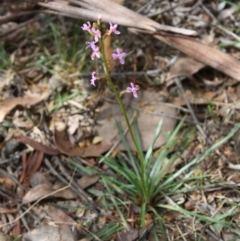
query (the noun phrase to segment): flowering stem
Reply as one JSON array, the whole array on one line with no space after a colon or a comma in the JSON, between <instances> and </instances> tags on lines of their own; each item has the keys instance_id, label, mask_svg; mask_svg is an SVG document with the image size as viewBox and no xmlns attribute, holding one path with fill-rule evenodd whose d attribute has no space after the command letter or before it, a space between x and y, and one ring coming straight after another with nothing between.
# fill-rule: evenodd
<instances>
[{"instance_id":1,"label":"flowering stem","mask_svg":"<svg viewBox=\"0 0 240 241\"><path fill-rule=\"evenodd\" d=\"M101 55L103 62L104 71L106 75L109 86L114 93L120 106L122 112L126 122L130 135L136 149L140 163L141 169L141 178L142 184L144 184L143 190L144 194L145 197L146 195L145 181L144 168L144 161L141 150L140 149L137 143L132 130L131 125L124 106L119 94L114 85L111 78L109 68L107 62L106 56L104 50L104 45L102 37L99 41Z\"/></svg>"}]
</instances>

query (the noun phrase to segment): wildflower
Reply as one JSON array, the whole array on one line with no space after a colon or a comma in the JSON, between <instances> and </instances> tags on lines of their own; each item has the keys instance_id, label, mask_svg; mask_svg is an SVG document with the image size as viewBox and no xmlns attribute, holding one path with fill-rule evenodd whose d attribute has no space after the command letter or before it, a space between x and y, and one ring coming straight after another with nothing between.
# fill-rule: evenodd
<instances>
[{"instance_id":1,"label":"wildflower","mask_svg":"<svg viewBox=\"0 0 240 241\"><path fill-rule=\"evenodd\" d=\"M94 49L92 49L93 51L91 55L91 59L93 60L97 57L98 58L100 58L99 46L98 48L96 45Z\"/></svg>"},{"instance_id":2,"label":"wildflower","mask_svg":"<svg viewBox=\"0 0 240 241\"><path fill-rule=\"evenodd\" d=\"M91 32L91 26L90 22L87 22L87 24L83 24L83 26L81 28L85 31Z\"/></svg>"},{"instance_id":3,"label":"wildflower","mask_svg":"<svg viewBox=\"0 0 240 241\"><path fill-rule=\"evenodd\" d=\"M138 98L137 91L137 89L138 91L140 87L138 85L134 85L132 82L130 83L131 87L127 87L127 88L126 92L129 93L133 93L133 96L136 98Z\"/></svg>"},{"instance_id":4,"label":"wildflower","mask_svg":"<svg viewBox=\"0 0 240 241\"><path fill-rule=\"evenodd\" d=\"M98 39L101 38L101 33L99 29L92 28L91 30L94 35L95 42L98 42Z\"/></svg>"},{"instance_id":5,"label":"wildflower","mask_svg":"<svg viewBox=\"0 0 240 241\"><path fill-rule=\"evenodd\" d=\"M86 42L87 46L86 48L92 47L90 48L93 50L98 46L94 45L97 43L94 41L89 41L91 42Z\"/></svg>"},{"instance_id":6,"label":"wildflower","mask_svg":"<svg viewBox=\"0 0 240 241\"><path fill-rule=\"evenodd\" d=\"M120 63L123 64L125 63L124 59L126 55L126 53L122 52L121 51L118 47L116 50L116 53L112 53L112 56L114 60L119 59Z\"/></svg>"},{"instance_id":7,"label":"wildflower","mask_svg":"<svg viewBox=\"0 0 240 241\"><path fill-rule=\"evenodd\" d=\"M92 72L91 85L96 86L95 81L99 78L96 76L96 72L94 72L96 71Z\"/></svg>"},{"instance_id":8,"label":"wildflower","mask_svg":"<svg viewBox=\"0 0 240 241\"><path fill-rule=\"evenodd\" d=\"M110 23L110 29L108 33L108 35L111 35L112 32L118 35L119 33L120 35L120 31L119 31L115 29L119 26L116 24L113 25L110 21L109 25Z\"/></svg>"}]
</instances>

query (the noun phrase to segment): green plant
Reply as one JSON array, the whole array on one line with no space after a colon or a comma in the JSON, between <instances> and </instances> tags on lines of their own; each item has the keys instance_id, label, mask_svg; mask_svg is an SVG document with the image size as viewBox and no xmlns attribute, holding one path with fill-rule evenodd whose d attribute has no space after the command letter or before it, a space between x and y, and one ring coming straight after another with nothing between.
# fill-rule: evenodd
<instances>
[{"instance_id":1,"label":"green plant","mask_svg":"<svg viewBox=\"0 0 240 241\"><path fill-rule=\"evenodd\" d=\"M5 69L13 67L12 66L12 64L10 58L3 45L1 43L0 45L0 65L1 69Z\"/></svg>"},{"instance_id":2,"label":"green plant","mask_svg":"<svg viewBox=\"0 0 240 241\"><path fill-rule=\"evenodd\" d=\"M203 179L203 176L197 177L193 175L193 168L198 166L203 160L230 138L240 128L239 124L223 139L208 149L200 156L179 167L175 172L170 173L169 169L182 154L188 145L193 135L194 130L188 131L180 131L183 121L182 120L172 133L168 135L168 139L155 160L153 155L154 153L153 147L161 131L162 122L160 121L151 144L145 155L142 149L140 136L136 122L131 126L126 110L121 98L124 93L132 93L135 98L138 97L137 93L139 86L132 85L119 93L112 81L110 73L110 62L115 59L119 60L121 64L124 64L125 53L118 49L112 55L112 59L107 59L104 50L104 39L109 35L113 33L120 34L120 32L116 30L117 26L110 23L110 29L103 35L100 30L101 22L101 17L99 17L96 23L92 26L89 22L83 25L82 29L90 34L95 39L87 43L92 51L91 56L92 60L98 58L102 60L105 76L99 77L95 70L92 73L91 84L95 86L96 81L106 80L109 88L114 93L126 122L136 153L136 156L131 151L122 130L118 123L116 123L123 143L127 151L127 158L123 159L120 155L117 158L105 157L103 162L114 171L116 175L105 175L101 174L102 181L107 190L108 195L104 195L113 204L117 211L122 224L127 230L128 226L126 219L126 207L123 203L126 196L132 205L139 207L140 211L139 218L135 220L135 224L139 227L144 227L146 219L147 213L153 213L161 229L165 240L167 240L161 215L159 215L159 209L163 209L176 210L184 215L190 215L204 221L212 223L220 223L219 219L213 218L187 211L176 204L176 206L161 204L161 200L176 193L186 193L194 189L199 190L200 187L197 185L197 181ZM190 187L186 188L185 183L191 183Z\"/></svg>"},{"instance_id":3,"label":"green plant","mask_svg":"<svg viewBox=\"0 0 240 241\"><path fill-rule=\"evenodd\" d=\"M130 150L127 142L119 126L119 132L128 154L128 163L120 158L116 160L109 157L105 158L104 162L119 175L119 180L114 177L104 176L105 184L109 186L114 190L120 194L128 193L128 198L135 204L140 206L141 210L141 221L138 225L142 226L144 222L146 213L148 211L156 205L158 200L164 195L168 195L181 187L188 177L181 180L180 182L174 180L183 172L179 172L172 180L168 174L168 170L186 147L193 134L193 131L187 133L187 131L180 133L179 132L183 122L180 123L169 137L167 142L162 149L158 157L153 162L153 150L154 144L160 134L162 122L160 121L155 133L152 143L143 159L143 167L140 166L138 159ZM143 156L143 153L142 149L140 149L141 152ZM135 136L137 136L135 130Z\"/></svg>"}]
</instances>

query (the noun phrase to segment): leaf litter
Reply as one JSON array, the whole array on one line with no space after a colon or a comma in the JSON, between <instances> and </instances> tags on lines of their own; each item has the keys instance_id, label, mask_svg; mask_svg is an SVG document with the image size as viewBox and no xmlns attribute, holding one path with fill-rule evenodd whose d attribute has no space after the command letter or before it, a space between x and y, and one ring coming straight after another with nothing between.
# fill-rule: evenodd
<instances>
[{"instance_id":1,"label":"leaf litter","mask_svg":"<svg viewBox=\"0 0 240 241\"><path fill-rule=\"evenodd\" d=\"M143 90L140 95L138 99L131 99L126 94L124 102L126 106L129 106L128 114L131 120L136 112L136 117L138 128L142 137L142 147L145 152L151 143L153 134L157 127L159 122L159 118L163 118L163 123L162 132L156 142L154 147L156 148L164 144L166 140L165 133L172 131L176 123L174 116L176 115L176 111L174 107L170 107L163 102L164 97L162 97L159 93L151 91ZM118 131L116 127L116 123L120 124L122 129L125 131L127 127L125 123L124 118L119 107L114 103L105 102L96 118L98 122L97 130L100 136L106 141L114 145L119 142L119 138ZM134 146L130 139L129 133L126 135L130 148L134 151ZM121 144L116 147L120 150L125 150L124 146L125 145Z\"/></svg>"},{"instance_id":2,"label":"leaf litter","mask_svg":"<svg viewBox=\"0 0 240 241\"><path fill-rule=\"evenodd\" d=\"M25 22L18 21L1 25L1 30L6 27L2 36L9 59L1 60L1 82L0 133L4 140L1 146L0 175L0 193L2 204L0 226L0 235L6 233L16 237L23 233L23 240L63 240L100 239L101 233L96 236L90 234L120 219L114 207L106 207L105 190L95 170L101 170L102 174L117 175L103 165L98 164L98 156L108 151L119 142L115 120L121 122L122 116L108 92L100 86L97 94L85 87L90 78L89 72L96 66L85 67L90 63L83 63L84 51L70 60L58 55L62 51L57 42L48 39L47 33L55 31L52 25L60 23L54 17L50 18L52 26L51 31L45 17L40 16ZM126 30L121 40L129 54L126 67L112 66L112 71L120 88L124 88L129 79L141 86L141 97L137 101L125 98L131 112L135 114L143 141L144 151L148 147L159 120L164 115L164 130L155 145L158 150L165 142L164 132L172 131L178 119L186 118L186 123L196 124L187 104L186 98L191 105L203 131L214 143L226 135L239 120L239 52L237 45L224 43L238 41L236 28L239 21L237 6L224 2L213 3L192 1L188 2L151 1L145 4L137 0L136 5L144 18L111 3L111 11L103 12L102 17L116 23L149 31L155 38L135 29L136 35L132 34L133 29ZM185 182L187 187L193 185L193 190L183 193L175 194L160 200L160 204L167 204L173 207L179 207L205 217L218 219L222 221L218 224L200 222L186 214L181 220L179 211L160 209L169 240L192 240L204 236L205 240L213 240L237 238L239 218L236 204L239 198L238 190L239 176L238 152L239 136L238 131L232 139L209 156L194 170L193 175L199 179L198 183ZM163 233L154 233L147 229L143 232L137 228L138 213L135 206L129 216L129 227L117 236L114 232L109 236L116 240L133 240L145 235L150 239L155 235L164 240ZM207 138L197 132L193 141L183 155L169 170L169 174L176 172L179 166L184 165L195 156L199 156L209 146ZM74 26L71 19L61 18L60 36L64 36ZM199 32L199 42L180 35L185 27ZM162 34L159 23L177 27L178 34ZM64 41L64 47L69 52L74 33L70 31L70 35ZM116 39L107 39L105 53L111 53L111 43L115 44ZM2 12L9 11L13 22L12 7L4 3ZM180 79L184 91L184 96L176 87L176 81ZM11 140L17 141L11 151L6 151ZM107 9L100 6L107 1L103 1L96 4L97 9ZM116 152L124 154L124 148L119 145ZM46 7L55 4L43 2L38 5ZM72 227L76 228L78 237L73 236ZM120 71L127 73L123 79L119 76ZM117 197L122 201L127 199L124 195ZM88 10L92 2L84 3ZM177 56L175 63L171 62L173 58L168 56ZM86 208L87 198L92 206ZM213 40L210 45L206 42L206 38ZM135 17L124 21L127 15ZM156 74L147 76L148 70ZM45 177L36 178L40 172ZM43 29L40 21L46 21ZM98 143L94 140L96 136L100 137ZM56 124L62 127L61 131L56 128ZM30 10L36 3L27 6ZM26 212L29 202L32 206ZM10 237L4 234L4 241ZM152 17L150 22L145 16ZM98 207L98 213L93 207ZM156 28L160 31L157 35ZM131 4L126 5L131 8Z\"/></svg>"}]
</instances>

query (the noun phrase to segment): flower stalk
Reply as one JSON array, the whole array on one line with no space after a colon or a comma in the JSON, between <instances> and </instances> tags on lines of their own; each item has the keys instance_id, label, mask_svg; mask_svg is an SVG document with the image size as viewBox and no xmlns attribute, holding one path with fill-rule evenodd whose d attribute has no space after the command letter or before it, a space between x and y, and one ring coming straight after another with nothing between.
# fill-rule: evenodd
<instances>
[{"instance_id":1,"label":"flower stalk","mask_svg":"<svg viewBox=\"0 0 240 241\"><path fill-rule=\"evenodd\" d=\"M102 62L109 88L112 90L117 100L123 115L133 143L137 152L141 170L141 183L143 184L142 191L143 197L147 202L147 189L145 186L144 159L144 158L135 138L133 132L127 113L126 109L122 101L121 96L125 93L132 93L135 98L138 98L137 91L139 90L139 86L132 83L130 85L127 89L122 91L119 94L113 83L111 77L108 62L113 60L108 60L106 57L104 49L104 38L112 33L119 34L121 33L117 29L117 24L110 23L110 29L102 36L100 31L101 21L101 17L99 17L97 23L97 28L91 27L89 22L83 25L82 29L89 32L93 37L95 41L87 42L88 46L86 48L91 47L92 51L91 58L93 61L96 57L102 59ZM125 62L124 58L126 57L126 53L122 52L118 47L116 53L112 53L112 59L115 60L119 60L120 64L124 64ZM95 81L99 79L97 78L95 70L92 74L91 84L95 86ZM98 42L99 46L96 45Z\"/></svg>"}]
</instances>

